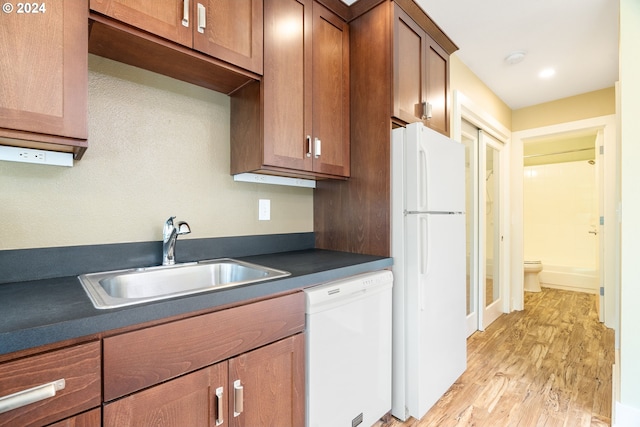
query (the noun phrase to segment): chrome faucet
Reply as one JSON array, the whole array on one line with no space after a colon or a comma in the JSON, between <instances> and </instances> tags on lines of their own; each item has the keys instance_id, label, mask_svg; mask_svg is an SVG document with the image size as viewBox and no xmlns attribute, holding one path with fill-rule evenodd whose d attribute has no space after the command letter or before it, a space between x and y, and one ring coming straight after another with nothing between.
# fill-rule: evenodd
<instances>
[{"instance_id":1,"label":"chrome faucet","mask_svg":"<svg viewBox=\"0 0 640 427\"><path fill-rule=\"evenodd\" d=\"M163 265L171 265L175 264L175 246L178 235L189 234L191 231L189 226L185 221L178 222L177 226L174 226L173 220L175 219L175 216L171 216L165 223L163 229Z\"/></svg>"}]
</instances>

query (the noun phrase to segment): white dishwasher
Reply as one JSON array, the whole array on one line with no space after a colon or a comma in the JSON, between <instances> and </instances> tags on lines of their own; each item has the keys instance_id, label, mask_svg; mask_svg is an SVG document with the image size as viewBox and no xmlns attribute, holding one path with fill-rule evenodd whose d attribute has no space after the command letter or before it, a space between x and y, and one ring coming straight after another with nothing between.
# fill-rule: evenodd
<instances>
[{"instance_id":1,"label":"white dishwasher","mask_svg":"<svg viewBox=\"0 0 640 427\"><path fill-rule=\"evenodd\" d=\"M393 274L389 271L380 271L355 276L306 289L306 423L307 427L369 427L391 409L391 365L392 296Z\"/></svg>"}]
</instances>

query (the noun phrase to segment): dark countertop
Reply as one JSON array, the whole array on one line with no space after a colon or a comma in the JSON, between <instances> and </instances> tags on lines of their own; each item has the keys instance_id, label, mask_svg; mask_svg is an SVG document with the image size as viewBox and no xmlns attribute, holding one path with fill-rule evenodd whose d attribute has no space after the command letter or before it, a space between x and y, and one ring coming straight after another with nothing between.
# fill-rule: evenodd
<instances>
[{"instance_id":1,"label":"dark countertop","mask_svg":"<svg viewBox=\"0 0 640 427\"><path fill-rule=\"evenodd\" d=\"M98 310L92 304L76 276L12 283L0 284L0 355L143 323L258 298L268 297L279 293L298 290L306 287L363 273L388 268L394 263L390 258L314 249L234 258L292 272L289 277L229 289L225 289L116 309Z\"/></svg>"}]
</instances>

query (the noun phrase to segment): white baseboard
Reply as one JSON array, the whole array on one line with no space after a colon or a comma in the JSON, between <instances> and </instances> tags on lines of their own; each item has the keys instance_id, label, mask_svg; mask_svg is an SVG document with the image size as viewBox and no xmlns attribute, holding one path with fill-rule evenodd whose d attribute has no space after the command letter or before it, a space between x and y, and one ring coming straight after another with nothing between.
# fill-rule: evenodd
<instances>
[{"instance_id":1,"label":"white baseboard","mask_svg":"<svg viewBox=\"0 0 640 427\"><path fill-rule=\"evenodd\" d=\"M588 293L593 294L598 294L597 290L589 287L574 286L570 286L551 283L545 282L541 282L541 286L544 287L563 290L578 292Z\"/></svg>"},{"instance_id":2,"label":"white baseboard","mask_svg":"<svg viewBox=\"0 0 640 427\"><path fill-rule=\"evenodd\" d=\"M625 405L620 402L616 401L614 410L615 412L615 417L612 424L612 427L635 427L640 426L640 409L635 408Z\"/></svg>"}]
</instances>

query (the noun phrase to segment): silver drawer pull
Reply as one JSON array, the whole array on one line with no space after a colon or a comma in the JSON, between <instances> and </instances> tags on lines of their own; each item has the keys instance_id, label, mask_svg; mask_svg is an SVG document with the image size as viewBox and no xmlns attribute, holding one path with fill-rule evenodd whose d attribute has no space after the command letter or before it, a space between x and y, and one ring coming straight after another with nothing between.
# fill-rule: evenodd
<instances>
[{"instance_id":1,"label":"silver drawer pull","mask_svg":"<svg viewBox=\"0 0 640 427\"><path fill-rule=\"evenodd\" d=\"M189 0L183 0L183 14L182 25L185 27L189 27L189 12L190 14L189 7Z\"/></svg>"},{"instance_id":2,"label":"silver drawer pull","mask_svg":"<svg viewBox=\"0 0 640 427\"><path fill-rule=\"evenodd\" d=\"M217 399L217 413L216 418L215 425L218 426L224 423L223 413L224 409L223 402L223 387L218 387L215 391L215 392Z\"/></svg>"},{"instance_id":3,"label":"silver drawer pull","mask_svg":"<svg viewBox=\"0 0 640 427\"><path fill-rule=\"evenodd\" d=\"M234 417L239 416L243 411L243 387L240 380L235 380L233 386L234 384Z\"/></svg>"},{"instance_id":4,"label":"silver drawer pull","mask_svg":"<svg viewBox=\"0 0 640 427\"><path fill-rule=\"evenodd\" d=\"M197 31L200 33L204 33L204 31L206 27L206 7L199 3L197 5L197 20L198 18L197 27Z\"/></svg>"},{"instance_id":5,"label":"silver drawer pull","mask_svg":"<svg viewBox=\"0 0 640 427\"><path fill-rule=\"evenodd\" d=\"M432 117L432 106L431 104L427 102L422 102L422 107L423 111L421 119L424 120L430 120Z\"/></svg>"},{"instance_id":6,"label":"silver drawer pull","mask_svg":"<svg viewBox=\"0 0 640 427\"><path fill-rule=\"evenodd\" d=\"M62 379L21 391L0 398L0 413L2 413L28 405L55 396L57 391L63 390L65 387L65 380L63 379Z\"/></svg>"},{"instance_id":7,"label":"silver drawer pull","mask_svg":"<svg viewBox=\"0 0 640 427\"><path fill-rule=\"evenodd\" d=\"M321 155L321 141L320 139L316 137L314 140L315 144L314 150L315 154L315 158L319 158Z\"/></svg>"}]
</instances>

